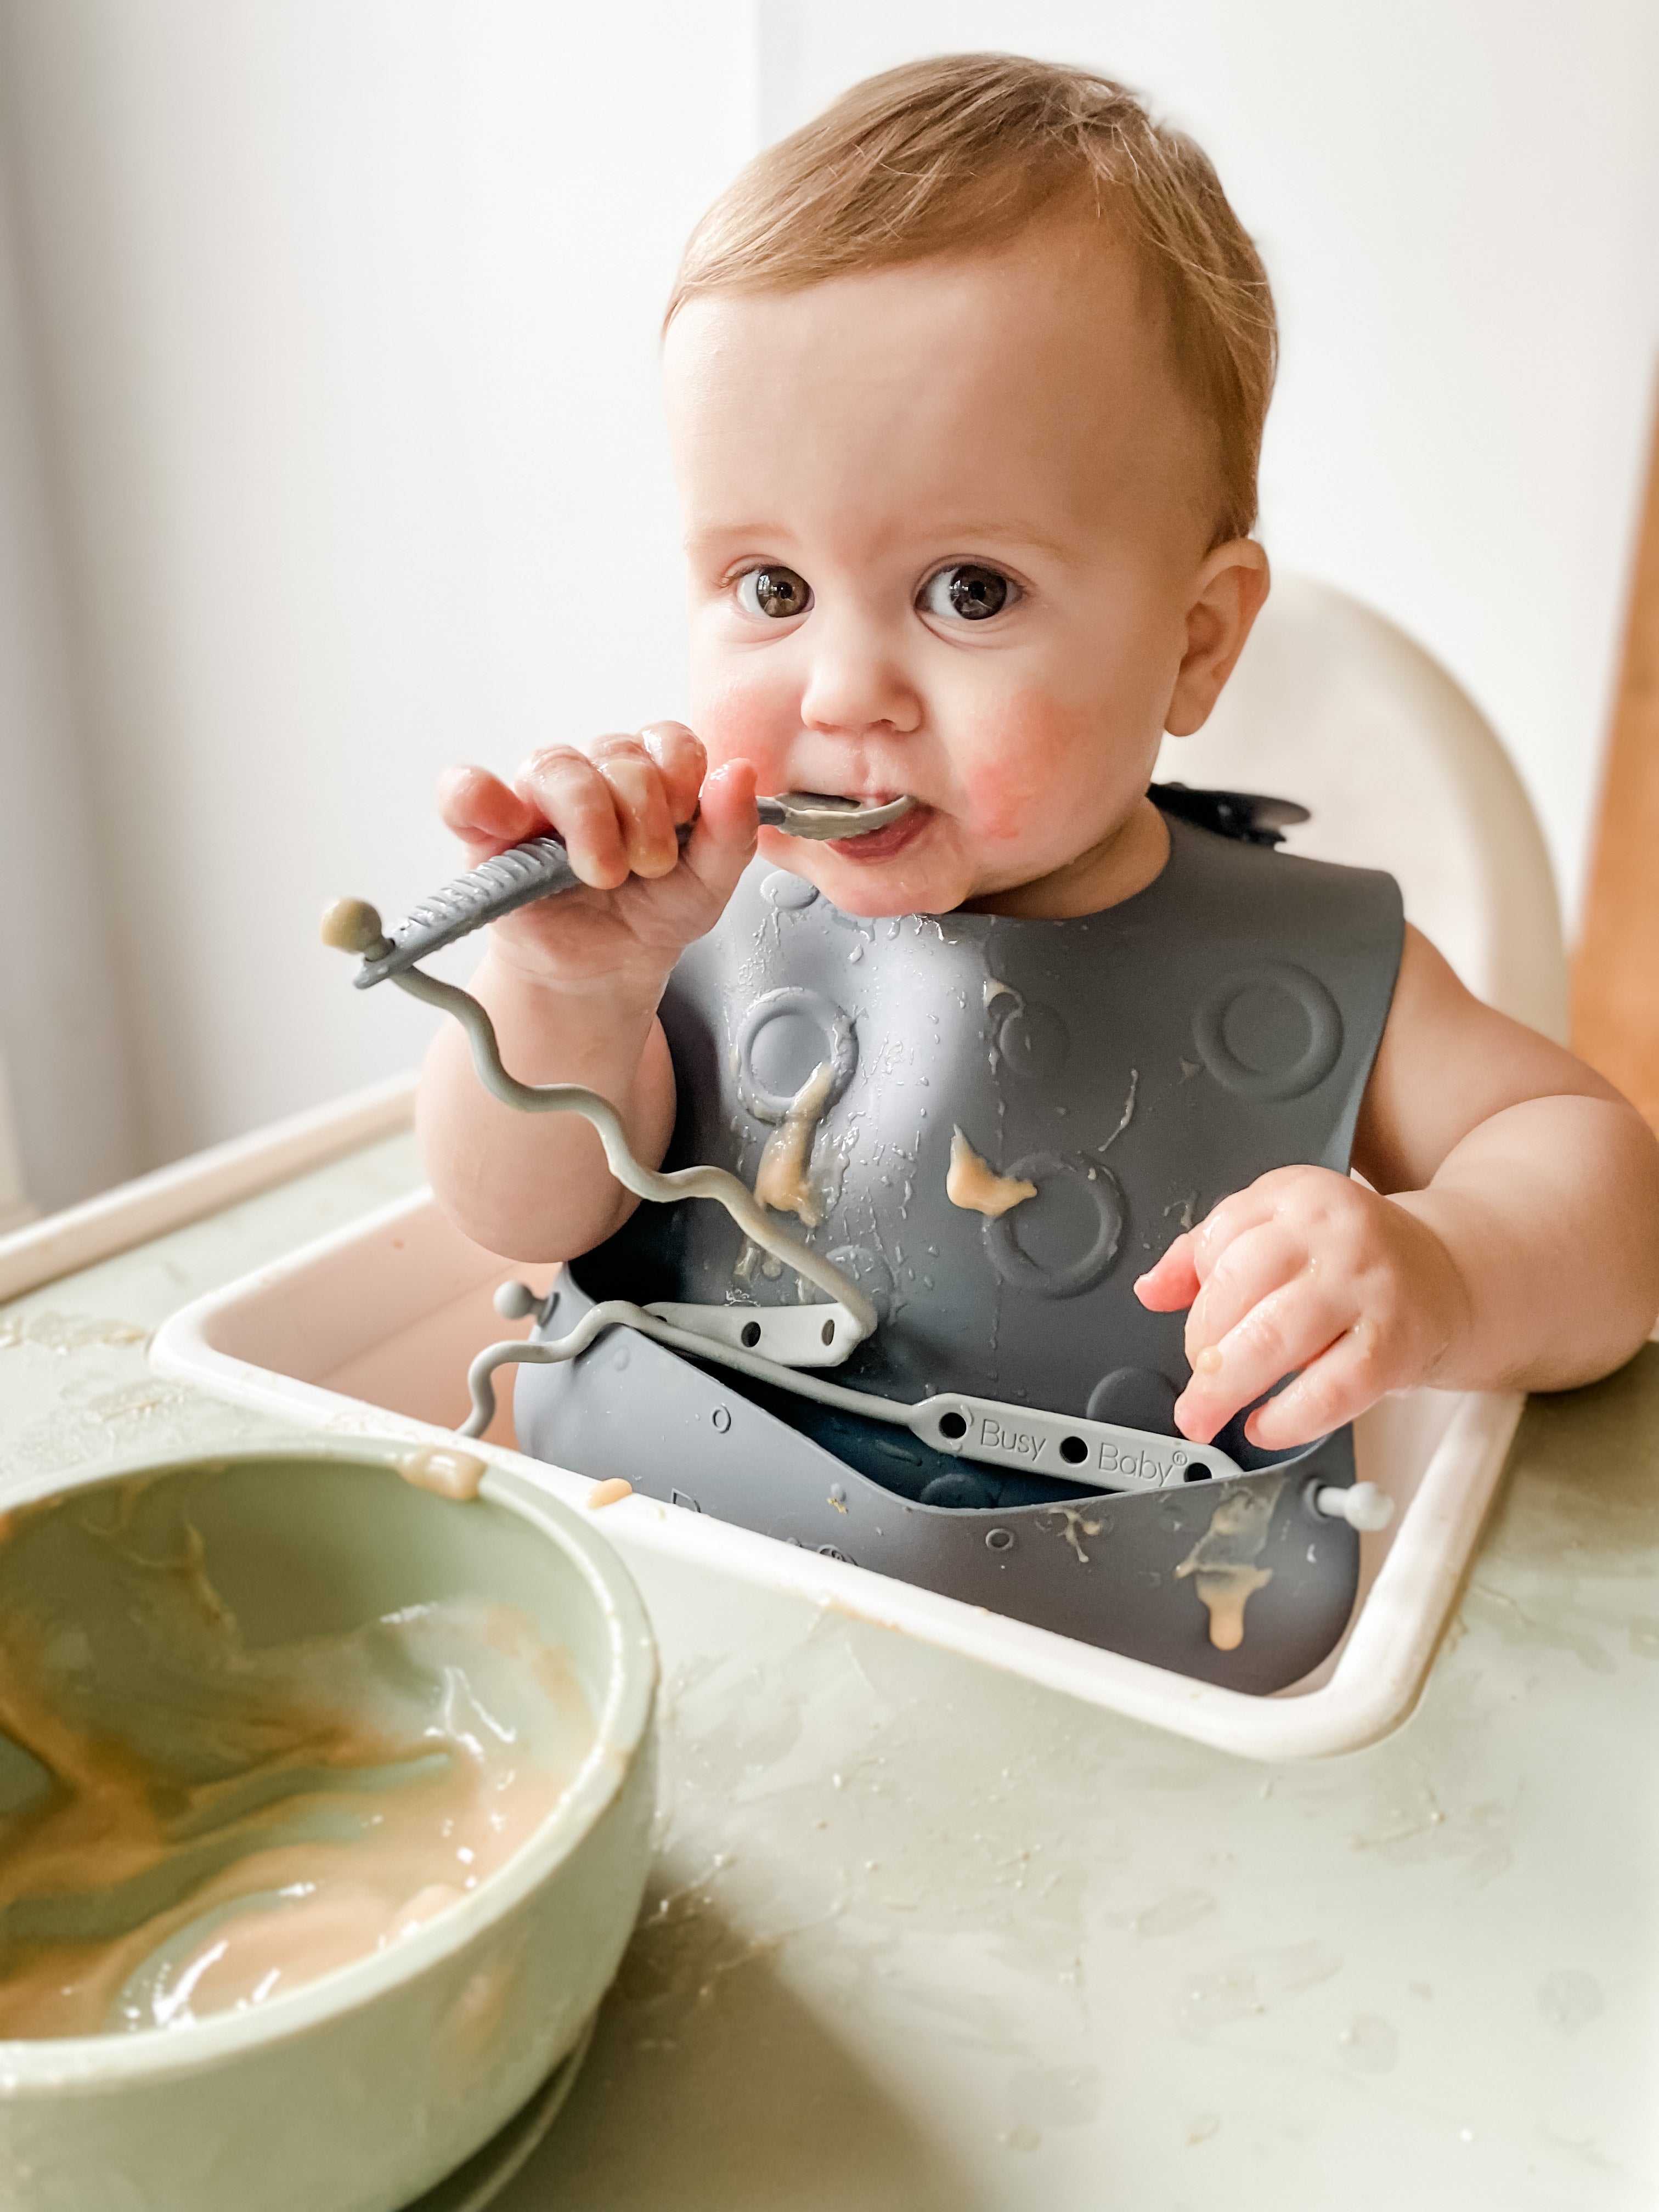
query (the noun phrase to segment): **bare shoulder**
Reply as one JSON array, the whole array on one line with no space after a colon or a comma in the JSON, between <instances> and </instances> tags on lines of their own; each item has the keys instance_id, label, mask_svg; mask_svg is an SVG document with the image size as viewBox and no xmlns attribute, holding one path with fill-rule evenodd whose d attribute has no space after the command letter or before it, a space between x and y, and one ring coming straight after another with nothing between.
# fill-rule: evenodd
<instances>
[{"instance_id":1,"label":"bare shoulder","mask_svg":"<svg viewBox=\"0 0 1659 2212\"><path fill-rule=\"evenodd\" d=\"M1392 1006L1362 1105L1356 1132L1352 1164L1377 1188L1388 1192L1425 1188L1449 1152L1475 1127L1506 1109L1540 1097L1579 1097L1619 1101L1621 1094L1566 1049L1475 998L1428 939L1408 923Z\"/></svg>"}]
</instances>

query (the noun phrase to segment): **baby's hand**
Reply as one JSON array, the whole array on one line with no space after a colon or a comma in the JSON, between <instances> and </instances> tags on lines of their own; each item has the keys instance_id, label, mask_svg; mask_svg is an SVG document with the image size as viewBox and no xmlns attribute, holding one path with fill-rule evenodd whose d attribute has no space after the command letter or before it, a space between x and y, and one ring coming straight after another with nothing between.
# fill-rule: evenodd
<instances>
[{"instance_id":1,"label":"baby's hand","mask_svg":"<svg viewBox=\"0 0 1659 2212\"><path fill-rule=\"evenodd\" d=\"M1413 1212L1346 1176L1319 1167L1295 1166L1274 1170L1218 1205L1197 1229L1182 1235L1134 1286L1143 1305L1159 1313L1189 1308L1184 1344L1194 1374L1174 1411L1182 1434L1207 1443L1231 1417L1289 1373L1297 1378L1249 1417L1245 1433L1260 1448L1282 1449L1311 1441L1356 1416L1384 1395L1427 1382L1469 1326L1469 1298L1445 1244Z\"/></svg>"},{"instance_id":2,"label":"baby's hand","mask_svg":"<svg viewBox=\"0 0 1659 2212\"><path fill-rule=\"evenodd\" d=\"M533 753L508 785L484 768L459 767L447 770L439 787L441 817L465 842L469 866L550 829L562 840L581 886L520 908L491 925L492 951L538 979L563 987L636 977L653 994L684 947L713 927L756 847L755 773L746 763L732 762L709 776L703 746L684 725L663 721L628 735L603 736L584 747L555 745ZM675 831L696 815L697 823L682 853Z\"/></svg>"}]
</instances>

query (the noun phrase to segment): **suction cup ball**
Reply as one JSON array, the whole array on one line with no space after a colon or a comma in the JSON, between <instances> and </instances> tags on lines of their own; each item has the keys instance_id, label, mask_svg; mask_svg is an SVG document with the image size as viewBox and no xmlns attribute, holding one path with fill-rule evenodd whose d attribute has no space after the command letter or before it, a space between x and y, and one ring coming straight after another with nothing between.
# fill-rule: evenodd
<instances>
[{"instance_id":1,"label":"suction cup ball","mask_svg":"<svg viewBox=\"0 0 1659 2212\"><path fill-rule=\"evenodd\" d=\"M319 932L323 943L337 950L368 957L381 951L386 943L380 915L372 904L356 898L342 898L330 905L322 915Z\"/></svg>"}]
</instances>

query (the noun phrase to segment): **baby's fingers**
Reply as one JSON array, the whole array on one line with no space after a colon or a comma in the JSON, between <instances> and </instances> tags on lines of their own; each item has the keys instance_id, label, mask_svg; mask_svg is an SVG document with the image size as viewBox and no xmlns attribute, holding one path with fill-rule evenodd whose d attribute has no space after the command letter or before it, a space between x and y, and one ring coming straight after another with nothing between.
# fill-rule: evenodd
<instances>
[{"instance_id":1,"label":"baby's fingers","mask_svg":"<svg viewBox=\"0 0 1659 2212\"><path fill-rule=\"evenodd\" d=\"M615 890L632 873L628 844L613 785L595 762L569 745L545 748L532 756L515 778L515 792L564 842L572 868L581 881L597 889ZM618 739L617 744L634 744L637 749L637 740Z\"/></svg>"},{"instance_id":2,"label":"baby's fingers","mask_svg":"<svg viewBox=\"0 0 1659 2212\"><path fill-rule=\"evenodd\" d=\"M747 761L728 761L708 777L702 787L700 814L684 855L688 866L717 902L717 909L723 907L755 852L757 830L755 799L756 771Z\"/></svg>"},{"instance_id":3,"label":"baby's fingers","mask_svg":"<svg viewBox=\"0 0 1659 2212\"><path fill-rule=\"evenodd\" d=\"M675 816L667 784L657 762L643 738L615 736L598 739L592 750L592 758L610 788L629 872L648 879L667 875L677 866L679 855Z\"/></svg>"},{"instance_id":4,"label":"baby's fingers","mask_svg":"<svg viewBox=\"0 0 1659 2212\"><path fill-rule=\"evenodd\" d=\"M1271 1202L1258 1185L1222 1200L1198 1226L1180 1235L1159 1260L1133 1286L1140 1303L1151 1311L1167 1312L1193 1307L1237 1242L1243 1241L1271 1212Z\"/></svg>"},{"instance_id":5,"label":"baby's fingers","mask_svg":"<svg viewBox=\"0 0 1659 2212\"><path fill-rule=\"evenodd\" d=\"M1313 1266L1305 1238L1290 1225L1276 1218L1259 1222L1206 1252L1200 1231L1200 1249L1195 1257L1202 1271L1202 1287L1191 1303L1185 1334L1187 1357L1194 1362L1206 1346L1221 1343L1250 1311Z\"/></svg>"},{"instance_id":6,"label":"baby's fingers","mask_svg":"<svg viewBox=\"0 0 1659 2212\"><path fill-rule=\"evenodd\" d=\"M671 817L676 825L690 821L696 813L707 768L707 757L702 743L688 727L676 721L662 721L643 726L639 738L661 775Z\"/></svg>"},{"instance_id":7,"label":"baby's fingers","mask_svg":"<svg viewBox=\"0 0 1659 2212\"><path fill-rule=\"evenodd\" d=\"M1194 1374L1174 1411L1181 1431L1196 1441L1209 1442L1231 1417L1268 1391L1286 1375L1308 1366L1345 1330L1352 1317L1352 1302L1340 1310L1320 1279L1304 1273L1259 1301L1218 1340L1200 1346L1193 1356Z\"/></svg>"},{"instance_id":8,"label":"baby's fingers","mask_svg":"<svg viewBox=\"0 0 1659 2212\"><path fill-rule=\"evenodd\" d=\"M1374 1321L1362 1317L1304 1367L1285 1389L1258 1408L1244 1425L1249 1440L1263 1449L1285 1449L1315 1440L1356 1417L1377 1400L1383 1389L1377 1374L1380 1333Z\"/></svg>"},{"instance_id":9,"label":"baby's fingers","mask_svg":"<svg viewBox=\"0 0 1659 2212\"><path fill-rule=\"evenodd\" d=\"M471 866L543 830L547 825L535 807L490 771L477 765L462 764L447 768L440 777L438 795L441 819L465 844Z\"/></svg>"},{"instance_id":10,"label":"baby's fingers","mask_svg":"<svg viewBox=\"0 0 1659 2212\"><path fill-rule=\"evenodd\" d=\"M1191 1306L1200 1290L1200 1279L1195 1262L1195 1239L1193 1231L1181 1234L1155 1264L1138 1279L1133 1285L1134 1294L1146 1310L1159 1313L1182 1310Z\"/></svg>"}]
</instances>

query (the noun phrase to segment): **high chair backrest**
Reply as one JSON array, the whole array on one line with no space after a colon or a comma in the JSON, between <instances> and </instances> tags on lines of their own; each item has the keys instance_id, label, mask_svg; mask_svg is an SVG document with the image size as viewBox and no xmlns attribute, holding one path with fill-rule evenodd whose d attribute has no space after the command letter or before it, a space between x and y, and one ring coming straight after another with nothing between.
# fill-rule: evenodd
<instances>
[{"instance_id":1,"label":"high chair backrest","mask_svg":"<svg viewBox=\"0 0 1659 2212\"><path fill-rule=\"evenodd\" d=\"M1501 1010L1564 1042L1567 1032L1567 969L1554 882L1540 831L1527 795L1495 732L1445 670L1402 632L1363 604L1314 579L1278 577L1247 648L1209 723L1193 737L1165 739L1157 772L1160 780L1255 791L1301 801L1313 818L1285 836L1286 849L1333 860L1387 869L1401 882L1407 915L1439 948L1472 991Z\"/></svg>"}]
</instances>

